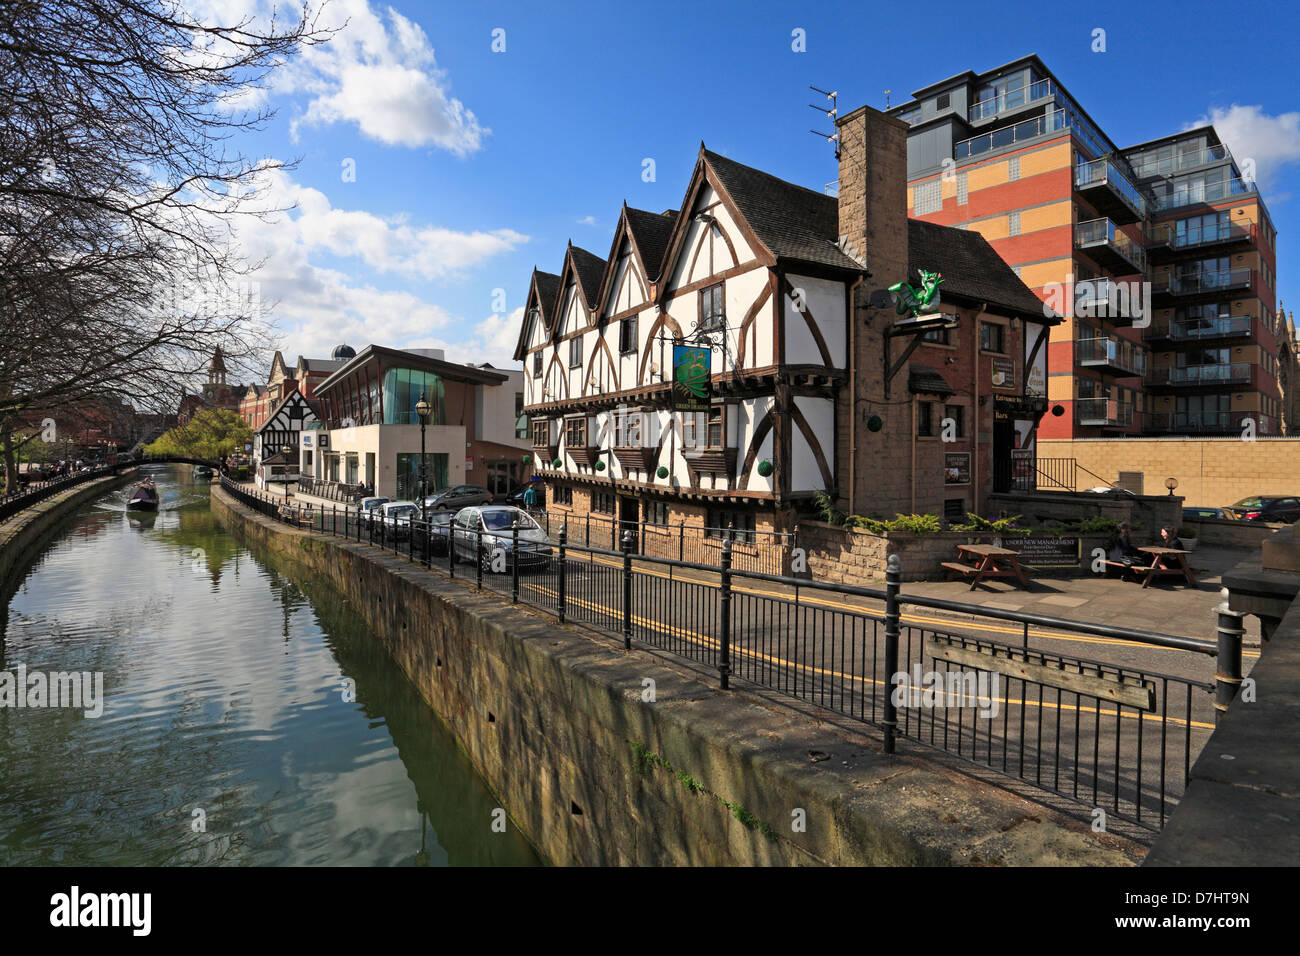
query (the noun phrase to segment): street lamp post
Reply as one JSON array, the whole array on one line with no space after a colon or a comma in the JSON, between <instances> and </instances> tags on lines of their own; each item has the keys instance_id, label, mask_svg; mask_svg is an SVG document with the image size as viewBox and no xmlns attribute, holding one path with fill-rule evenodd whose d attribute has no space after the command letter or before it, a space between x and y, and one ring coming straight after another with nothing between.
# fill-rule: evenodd
<instances>
[{"instance_id":1,"label":"street lamp post","mask_svg":"<svg viewBox=\"0 0 1300 956\"><path fill-rule=\"evenodd\" d=\"M420 463L420 507L421 523L426 521L427 476L425 446L425 431L432 408L427 400L426 395L422 392L416 406L416 411L420 424L420 438L421 442Z\"/></svg>"}]
</instances>

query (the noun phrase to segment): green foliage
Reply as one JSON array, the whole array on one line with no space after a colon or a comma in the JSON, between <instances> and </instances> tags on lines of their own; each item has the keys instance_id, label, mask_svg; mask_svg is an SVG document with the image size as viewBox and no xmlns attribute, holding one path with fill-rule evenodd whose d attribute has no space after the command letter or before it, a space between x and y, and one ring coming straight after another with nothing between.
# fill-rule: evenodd
<instances>
[{"instance_id":1,"label":"green foliage","mask_svg":"<svg viewBox=\"0 0 1300 956\"><path fill-rule=\"evenodd\" d=\"M1192 526L1183 526L1177 531L1177 536L1181 538L1196 538L1198 535L1198 530Z\"/></svg>"},{"instance_id":2,"label":"green foliage","mask_svg":"<svg viewBox=\"0 0 1300 956\"><path fill-rule=\"evenodd\" d=\"M1028 534L1030 529L1018 526L1017 523L1022 516L1016 515L990 520L973 513L967 513L967 522L952 524L950 530L1003 535L1021 535Z\"/></svg>"},{"instance_id":3,"label":"green foliage","mask_svg":"<svg viewBox=\"0 0 1300 956\"><path fill-rule=\"evenodd\" d=\"M1078 525L1077 530L1084 534L1107 533L1112 534L1117 532L1119 524L1115 519L1099 516L1083 519Z\"/></svg>"},{"instance_id":4,"label":"green foliage","mask_svg":"<svg viewBox=\"0 0 1300 956\"><path fill-rule=\"evenodd\" d=\"M224 409L207 409L198 412L186 423L170 430L145 448L145 453L157 455L170 455L214 459L220 458L243 451L245 444L252 441L252 431L236 412Z\"/></svg>"},{"instance_id":5,"label":"green foliage","mask_svg":"<svg viewBox=\"0 0 1300 956\"><path fill-rule=\"evenodd\" d=\"M678 771L676 775L679 781L685 785L692 793L699 793L704 792L704 788L694 778L682 771Z\"/></svg>"},{"instance_id":6,"label":"green foliage","mask_svg":"<svg viewBox=\"0 0 1300 956\"><path fill-rule=\"evenodd\" d=\"M835 508L833 500L825 491L817 491L813 499L823 521L834 526L845 525L846 515Z\"/></svg>"}]
</instances>

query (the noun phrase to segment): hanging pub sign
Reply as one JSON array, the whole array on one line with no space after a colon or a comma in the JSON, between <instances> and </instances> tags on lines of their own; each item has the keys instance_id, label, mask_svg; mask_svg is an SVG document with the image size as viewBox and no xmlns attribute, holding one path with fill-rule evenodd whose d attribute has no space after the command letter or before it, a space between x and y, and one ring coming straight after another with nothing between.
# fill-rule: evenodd
<instances>
[{"instance_id":1,"label":"hanging pub sign","mask_svg":"<svg viewBox=\"0 0 1300 956\"><path fill-rule=\"evenodd\" d=\"M709 411L710 402L711 348L675 345L673 349L673 382L671 391L673 407L676 411L695 412Z\"/></svg>"}]
</instances>

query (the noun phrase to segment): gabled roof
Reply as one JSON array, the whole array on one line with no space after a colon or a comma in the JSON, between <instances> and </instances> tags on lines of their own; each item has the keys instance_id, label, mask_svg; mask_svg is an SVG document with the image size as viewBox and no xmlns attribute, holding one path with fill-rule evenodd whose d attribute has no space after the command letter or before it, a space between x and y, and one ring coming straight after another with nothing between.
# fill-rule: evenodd
<instances>
[{"instance_id":1,"label":"gabled roof","mask_svg":"<svg viewBox=\"0 0 1300 956\"><path fill-rule=\"evenodd\" d=\"M623 212L627 222L628 230L639 255L648 280L652 282L658 280L678 212L674 209L660 214L625 206Z\"/></svg>"},{"instance_id":2,"label":"gabled roof","mask_svg":"<svg viewBox=\"0 0 1300 956\"><path fill-rule=\"evenodd\" d=\"M282 409L290 402L300 404L310 411L315 419L320 420L321 416L315 404L302 396L301 392L295 390L290 392L275 405L268 413L265 422L255 430L260 433L269 430L271 426Z\"/></svg>"},{"instance_id":3,"label":"gabled roof","mask_svg":"<svg viewBox=\"0 0 1300 956\"><path fill-rule=\"evenodd\" d=\"M528 314L535 302L544 327L549 330L551 323L550 314L559 308L557 302L559 296L560 276L540 271L535 267L531 277L529 291L525 306L525 312L513 357L518 361L522 361L527 349Z\"/></svg>"},{"instance_id":4,"label":"gabled roof","mask_svg":"<svg viewBox=\"0 0 1300 956\"><path fill-rule=\"evenodd\" d=\"M607 261L586 250L574 245L570 242L567 253L567 257L572 266L588 309L596 308L598 297Z\"/></svg>"},{"instance_id":5,"label":"gabled roof","mask_svg":"<svg viewBox=\"0 0 1300 956\"><path fill-rule=\"evenodd\" d=\"M941 299L958 298L973 304L987 303L991 310L1053 325L1061 321L1026 285L978 232L939 225L909 218L909 268L913 275L921 268L942 273Z\"/></svg>"},{"instance_id":6,"label":"gabled roof","mask_svg":"<svg viewBox=\"0 0 1300 956\"><path fill-rule=\"evenodd\" d=\"M702 148L700 155L761 243L778 259L835 267L854 272L862 272L862 267L838 247L838 202L836 198L788 182L760 170L749 167Z\"/></svg>"}]
</instances>

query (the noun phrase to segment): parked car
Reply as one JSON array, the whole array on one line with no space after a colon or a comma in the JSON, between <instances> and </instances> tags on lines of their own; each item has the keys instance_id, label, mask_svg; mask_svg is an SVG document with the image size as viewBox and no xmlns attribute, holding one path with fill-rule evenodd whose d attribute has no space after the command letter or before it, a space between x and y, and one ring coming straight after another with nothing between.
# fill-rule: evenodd
<instances>
[{"instance_id":1,"label":"parked car","mask_svg":"<svg viewBox=\"0 0 1300 956\"><path fill-rule=\"evenodd\" d=\"M450 545L454 515L451 511L431 511L426 513L429 526L431 556L447 556Z\"/></svg>"},{"instance_id":2,"label":"parked car","mask_svg":"<svg viewBox=\"0 0 1300 956\"><path fill-rule=\"evenodd\" d=\"M419 506L416 502L407 500L388 501L379 506L376 513L377 519L382 523L385 537L391 540L406 540L409 536L412 518L419 519Z\"/></svg>"},{"instance_id":3,"label":"parked car","mask_svg":"<svg viewBox=\"0 0 1300 956\"><path fill-rule=\"evenodd\" d=\"M485 487L474 485L461 485L445 489L427 497L424 502L429 510L444 510L456 512L463 508L478 505L484 505L493 503L493 495Z\"/></svg>"},{"instance_id":4,"label":"parked car","mask_svg":"<svg viewBox=\"0 0 1300 956\"><path fill-rule=\"evenodd\" d=\"M1218 519L1224 517L1223 510L1219 508L1207 507L1184 507L1182 510L1182 517L1184 521L1202 519Z\"/></svg>"},{"instance_id":5,"label":"parked car","mask_svg":"<svg viewBox=\"0 0 1300 956\"><path fill-rule=\"evenodd\" d=\"M357 504L358 519L364 528L380 513L379 509L392 500L386 497L372 497L362 497Z\"/></svg>"},{"instance_id":6,"label":"parked car","mask_svg":"<svg viewBox=\"0 0 1300 956\"><path fill-rule=\"evenodd\" d=\"M494 505L465 508L456 513L452 527L456 560L474 561L481 560L484 572L493 570L493 554L498 549L504 550L506 571L517 561L521 568L546 564L552 555L552 545L545 532L527 512L513 506ZM514 537L512 527L518 522L519 553L513 549ZM482 541L481 551L478 546L480 537Z\"/></svg>"},{"instance_id":7,"label":"parked car","mask_svg":"<svg viewBox=\"0 0 1300 956\"><path fill-rule=\"evenodd\" d=\"M1243 499L1222 509L1226 517L1250 521L1292 523L1300 519L1300 498L1277 496L1251 496Z\"/></svg>"},{"instance_id":8,"label":"parked car","mask_svg":"<svg viewBox=\"0 0 1300 956\"><path fill-rule=\"evenodd\" d=\"M530 486L529 483L518 487L505 496L504 503L522 508L524 507L524 496ZM535 501L532 508L544 510L546 505L545 496L545 482L535 481L530 484L535 493Z\"/></svg>"}]
</instances>

